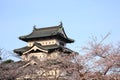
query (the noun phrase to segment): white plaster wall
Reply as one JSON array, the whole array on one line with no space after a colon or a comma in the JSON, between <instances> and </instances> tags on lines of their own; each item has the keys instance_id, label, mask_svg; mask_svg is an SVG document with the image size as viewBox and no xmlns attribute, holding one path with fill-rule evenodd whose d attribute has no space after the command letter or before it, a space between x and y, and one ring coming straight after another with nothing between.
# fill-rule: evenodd
<instances>
[{"instance_id":1,"label":"white plaster wall","mask_svg":"<svg viewBox=\"0 0 120 80\"><path fill-rule=\"evenodd\" d=\"M51 40L44 40L36 41L32 41L28 42L28 46L31 46L29 47L33 46L34 42L38 42L39 43L43 46L50 45L58 44L59 46L59 44L58 40L54 39L49 39Z\"/></svg>"},{"instance_id":2,"label":"white plaster wall","mask_svg":"<svg viewBox=\"0 0 120 80\"><path fill-rule=\"evenodd\" d=\"M41 61L45 60L47 58L47 54L42 52L38 52L40 53L30 53L28 57L28 59L29 61L32 56L36 57Z\"/></svg>"},{"instance_id":3,"label":"white plaster wall","mask_svg":"<svg viewBox=\"0 0 120 80\"><path fill-rule=\"evenodd\" d=\"M48 54L43 52L39 52L37 53L33 53L25 54L21 56L22 60L23 60L27 61L25 60L29 61L32 56L36 57L41 61L43 61L47 59L57 59L59 56L58 52L54 52L50 54Z\"/></svg>"}]
</instances>

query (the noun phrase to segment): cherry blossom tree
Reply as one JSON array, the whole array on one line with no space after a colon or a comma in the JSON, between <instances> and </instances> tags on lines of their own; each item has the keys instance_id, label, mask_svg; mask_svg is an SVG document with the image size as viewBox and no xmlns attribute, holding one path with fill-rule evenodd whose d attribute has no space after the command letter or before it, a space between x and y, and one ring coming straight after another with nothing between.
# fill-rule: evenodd
<instances>
[{"instance_id":1,"label":"cherry blossom tree","mask_svg":"<svg viewBox=\"0 0 120 80\"><path fill-rule=\"evenodd\" d=\"M114 78L118 77L119 75L120 77L120 45L119 41L116 45L110 44L104 44L103 42L107 37L109 34L108 34L100 41L99 42L95 36L92 41L90 41L88 45L86 46L88 47L83 47L83 50L87 53L84 55L84 59L85 57L87 61L86 63L90 66L87 67L89 67L89 71L93 73L91 75L97 78L101 77L106 78L106 76L112 76ZM116 77L115 75L116 73Z\"/></svg>"},{"instance_id":2,"label":"cherry blossom tree","mask_svg":"<svg viewBox=\"0 0 120 80\"><path fill-rule=\"evenodd\" d=\"M119 80L120 78L120 42L119 42L116 44L105 44L104 41L109 35L108 33L105 37L103 37L99 42L96 37L94 37L91 39L93 40L88 42L88 45L82 48L82 52L81 53L73 52L69 54L64 52L60 52L61 56L56 59L51 59L43 61L40 61L38 58L34 57L30 57L32 58L28 61L25 61L13 62L6 64L0 64L0 79L13 80L17 78L17 79L19 78L25 80L23 79L41 80L93 80L91 79L96 80ZM48 73L53 70L54 70L53 74L55 74L54 76ZM83 52L85 52L84 56L80 54ZM52 76L52 78L49 77Z\"/></svg>"}]
</instances>

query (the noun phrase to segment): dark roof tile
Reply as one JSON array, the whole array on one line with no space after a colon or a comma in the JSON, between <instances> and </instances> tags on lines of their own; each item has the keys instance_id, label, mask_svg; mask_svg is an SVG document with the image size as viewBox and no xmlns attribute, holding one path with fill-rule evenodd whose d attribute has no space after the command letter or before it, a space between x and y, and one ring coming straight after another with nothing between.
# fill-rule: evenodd
<instances>
[{"instance_id":1,"label":"dark roof tile","mask_svg":"<svg viewBox=\"0 0 120 80\"><path fill-rule=\"evenodd\" d=\"M24 41L28 41L32 39L44 38L45 37L55 36L62 37L65 42L70 43L75 41L67 37L62 26L60 25L51 27L43 28L38 28L40 29L34 28L32 32L32 33L29 34L24 36L21 36L18 38Z\"/></svg>"}]
</instances>

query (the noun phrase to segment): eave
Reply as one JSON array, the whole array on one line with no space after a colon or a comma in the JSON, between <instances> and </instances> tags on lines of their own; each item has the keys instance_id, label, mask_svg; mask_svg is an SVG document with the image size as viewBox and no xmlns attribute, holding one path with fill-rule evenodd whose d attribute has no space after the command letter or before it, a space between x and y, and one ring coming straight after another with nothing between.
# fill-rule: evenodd
<instances>
[{"instance_id":1,"label":"eave","mask_svg":"<svg viewBox=\"0 0 120 80\"><path fill-rule=\"evenodd\" d=\"M59 38L63 40L64 42L68 43L72 43L75 41L72 39L68 38L66 34L62 25L58 25L58 26L49 27L45 28L37 28L39 29L35 28L34 28L32 32L29 34L24 36L20 36L19 39L24 41L27 42L33 40L39 39L48 38L54 37L55 39L56 35L58 40Z\"/></svg>"}]
</instances>

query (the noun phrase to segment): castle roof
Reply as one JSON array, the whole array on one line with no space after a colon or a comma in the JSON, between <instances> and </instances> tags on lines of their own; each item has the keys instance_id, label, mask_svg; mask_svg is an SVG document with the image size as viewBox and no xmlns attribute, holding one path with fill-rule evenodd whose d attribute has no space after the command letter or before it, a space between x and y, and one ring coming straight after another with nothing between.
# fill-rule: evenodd
<instances>
[{"instance_id":1,"label":"castle roof","mask_svg":"<svg viewBox=\"0 0 120 80\"><path fill-rule=\"evenodd\" d=\"M27 46L17 49L14 50L14 52L20 55L23 55L24 52L28 51L34 47L35 46L42 50L45 50L49 52L53 50L55 50L59 49L60 51L60 49L65 52L68 53L74 52L73 51L65 47L60 45L56 45L55 43L55 45L43 46L39 43L35 42L33 46L30 46L32 47Z\"/></svg>"},{"instance_id":2,"label":"castle roof","mask_svg":"<svg viewBox=\"0 0 120 80\"><path fill-rule=\"evenodd\" d=\"M51 39L53 37L63 41L67 43L71 43L75 41L74 40L67 37L67 36L62 25L62 22L60 25L56 26L49 27L43 28L36 28L34 27L32 32L30 34L22 36L19 37L19 39L27 42L34 39L42 39L50 37Z\"/></svg>"}]
</instances>

